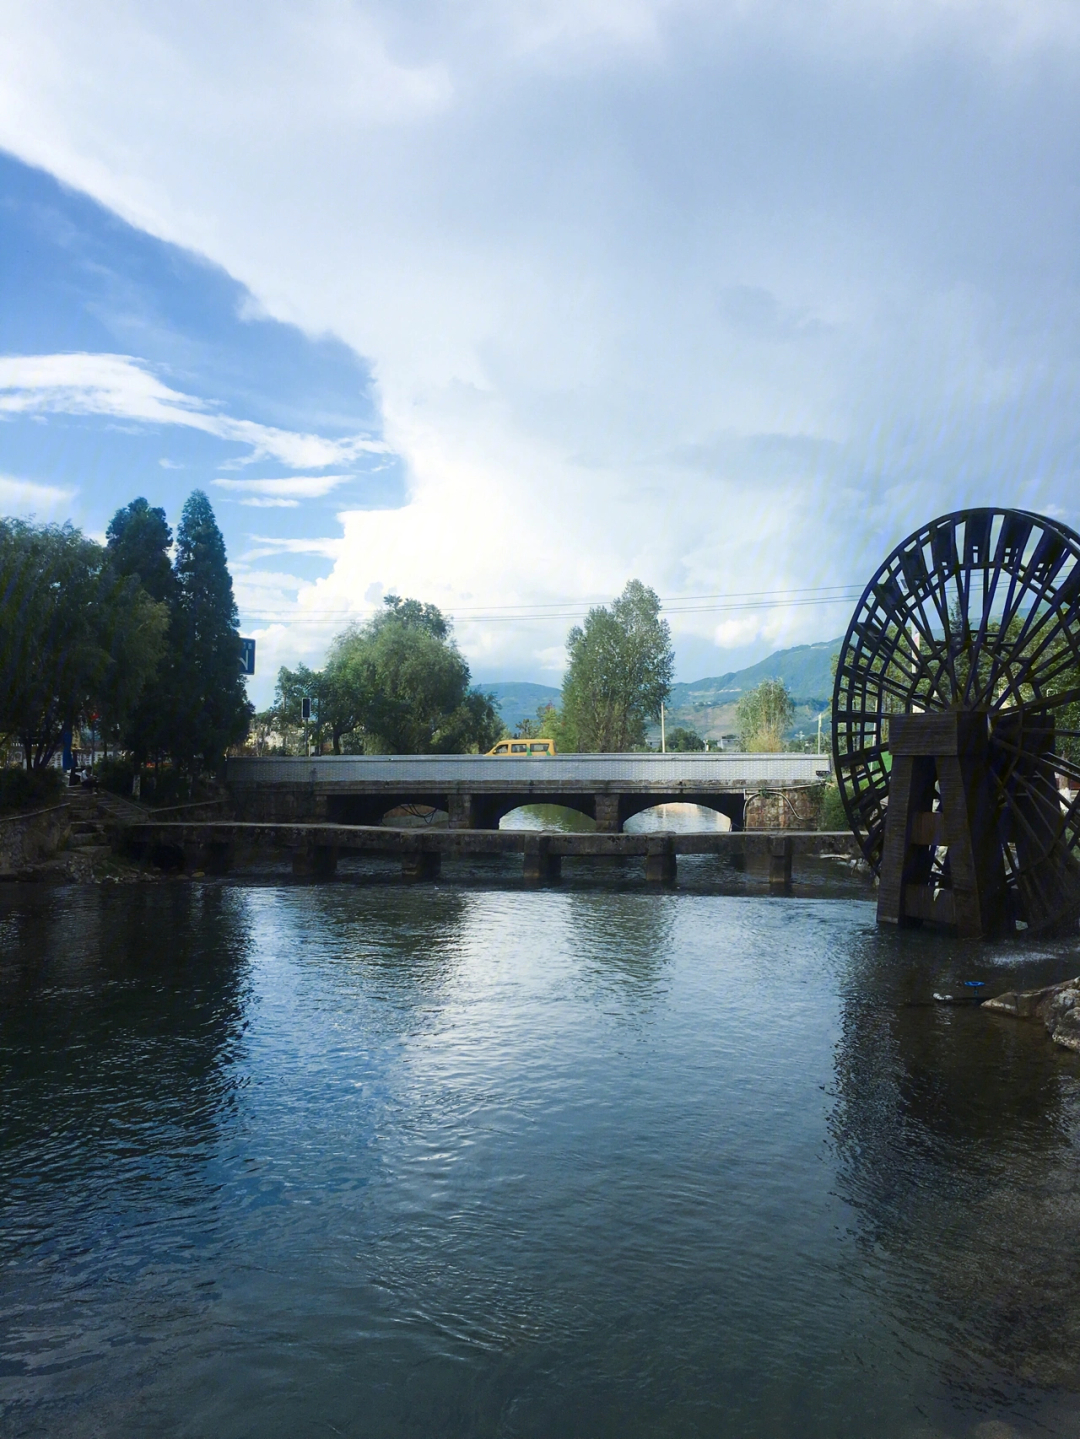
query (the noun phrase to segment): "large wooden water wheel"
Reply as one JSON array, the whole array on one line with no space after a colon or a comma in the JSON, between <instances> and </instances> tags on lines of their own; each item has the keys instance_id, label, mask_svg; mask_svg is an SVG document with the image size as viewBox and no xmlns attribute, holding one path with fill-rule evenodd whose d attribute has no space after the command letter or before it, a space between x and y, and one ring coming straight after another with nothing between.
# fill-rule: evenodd
<instances>
[{"instance_id":1,"label":"large wooden water wheel","mask_svg":"<svg viewBox=\"0 0 1080 1439\"><path fill-rule=\"evenodd\" d=\"M1080 536L1056 520L1024 511L990 508L948 514L922 527L894 549L863 591L841 647L833 697L833 747L835 771L845 811L866 858L880 877L878 920L902 924L936 921L955 926L960 935L991 936L1024 924L1036 932L1076 932L1080 906Z\"/></svg>"}]
</instances>

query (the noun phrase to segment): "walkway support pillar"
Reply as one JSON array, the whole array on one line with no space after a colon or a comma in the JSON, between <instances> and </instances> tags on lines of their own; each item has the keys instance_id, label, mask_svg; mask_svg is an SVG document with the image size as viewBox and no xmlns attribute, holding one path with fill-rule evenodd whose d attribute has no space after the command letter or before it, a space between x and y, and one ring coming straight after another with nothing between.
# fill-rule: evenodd
<instances>
[{"instance_id":1,"label":"walkway support pillar","mask_svg":"<svg viewBox=\"0 0 1080 1439\"><path fill-rule=\"evenodd\" d=\"M621 795L604 793L594 795L594 809L596 828L598 832L616 833L621 830Z\"/></svg>"},{"instance_id":2,"label":"walkway support pillar","mask_svg":"<svg viewBox=\"0 0 1080 1439\"><path fill-rule=\"evenodd\" d=\"M769 882L771 891L781 893L790 893L792 884L792 865L793 843L791 837L771 837L768 842L769 848Z\"/></svg>"},{"instance_id":3,"label":"walkway support pillar","mask_svg":"<svg viewBox=\"0 0 1080 1439\"><path fill-rule=\"evenodd\" d=\"M182 846L183 860L183 868L186 873L224 874L231 869L234 857L234 846L230 840L225 842L202 842L186 843Z\"/></svg>"},{"instance_id":4,"label":"walkway support pillar","mask_svg":"<svg viewBox=\"0 0 1080 1439\"><path fill-rule=\"evenodd\" d=\"M524 841L523 862L523 877L526 882L539 884L558 880L561 876L561 855L551 854L551 836L544 834L527 834Z\"/></svg>"},{"instance_id":5,"label":"walkway support pillar","mask_svg":"<svg viewBox=\"0 0 1080 1439\"><path fill-rule=\"evenodd\" d=\"M408 838L402 845L402 877L407 880L415 881L430 880L438 877L440 870L440 852L423 848L420 838Z\"/></svg>"},{"instance_id":6,"label":"walkway support pillar","mask_svg":"<svg viewBox=\"0 0 1080 1439\"><path fill-rule=\"evenodd\" d=\"M674 837L669 834L658 834L647 839L645 875L646 881L650 883L670 885L675 883L677 876L677 862Z\"/></svg>"},{"instance_id":7,"label":"walkway support pillar","mask_svg":"<svg viewBox=\"0 0 1080 1439\"><path fill-rule=\"evenodd\" d=\"M338 849L337 845L308 844L295 848L292 852L292 872L295 877L324 879L332 877L336 871L338 856Z\"/></svg>"}]
</instances>

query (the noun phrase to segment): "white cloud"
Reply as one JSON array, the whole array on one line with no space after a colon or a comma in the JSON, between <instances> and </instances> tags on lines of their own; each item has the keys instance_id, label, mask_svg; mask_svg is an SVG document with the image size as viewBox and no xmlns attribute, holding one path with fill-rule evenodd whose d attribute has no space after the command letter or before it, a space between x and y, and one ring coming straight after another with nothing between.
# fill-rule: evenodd
<instances>
[{"instance_id":1,"label":"white cloud","mask_svg":"<svg viewBox=\"0 0 1080 1439\"><path fill-rule=\"evenodd\" d=\"M240 556L241 563L248 565L254 560L274 555L301 554L335 559L341 555L343 541L338 537L314 538L309 539L279 538L260 536L250 536L254 547Z\"/></svg>"},{"instance_id":2,"label":"white cloud","mask_svg":"<svg viewBox=\"0 0 1080 1439\"><path fill-rule=\"evenodd\" d=\"M25 518L32 516L40 520L48 520L61 517L67 513L76 492L72 489L42 484L10 476L0 475L0 513Z\"/></svg>"},{"instance_id":3,"label":"white cloud","mask_svg":"<svg viewBox=\"0 0 1080 1439\"><path fill-rule=\"evenodd\" d=\"M348 480L351 476L338 474L319 476L293 476L281 478L253 479L242 480L218 478L212 482L215 486L234 493L295 499L319 498L328 494Z\"/></svg>"},{"instance_id":4,"label":"white cloud","mask_svg":"<svg viewBox=\"0 0 1080 1439\"><path fill-rule=\"evenodd\" d=\"M250 461L270 458L292 468L334 466L369 453L387 453L386 444L363 437L338 440L291 432L216 413L206 401L169 388L141 362L129 356L100 353L61 354L0 357L0 415L48 412L106 416L143 423L185 426L248 447Z\"/></svg>"},{"instance_id":5,"label":"white cloud","mask_svg":"<svg viewBox=\"0 0 1080 1439\"><path fill-rule=\"evenodd\" d=\"M902 533L930 515L975 500L1078 510L1073 457L1080 449L1080 269L1074 139L1080 113L1077 7L1053 0L540 0L404 6L381 3L148 7L131 0L12 0L0 57L0 142L160 234L202 250L249 285L265 313L344 337L374 363L389 446L406 461L410 502L398 511L345 511L340 535L291 548L331 559L333 571L297 598L307 618L360 608L374 583L456 609L468 654L486 673L555 663L565 624L467 621L467 595L490 606L609 597L634 573L669 595L861 581ZM348 467L340 442L249 427L171 389L129 358L63 357L34 385L9 389L22 408L66 403L134 420L201 427L300 471ZM701 645L794 642L838 632L842 607L769 611L767 617L681 616L676 634ZM289 542L253 540L252 557L290 553ZM236 492L251 500L306 498L263 488Z\"/></svg>"}]
</instances>

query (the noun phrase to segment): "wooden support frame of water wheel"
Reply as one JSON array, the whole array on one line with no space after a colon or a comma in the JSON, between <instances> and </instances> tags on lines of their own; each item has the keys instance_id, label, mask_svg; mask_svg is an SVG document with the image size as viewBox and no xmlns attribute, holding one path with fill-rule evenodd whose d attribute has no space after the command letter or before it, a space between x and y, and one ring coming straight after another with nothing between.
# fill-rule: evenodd
<instances>
[{"instance_id":1,"label":"wooden support frame of water wheel","mask_svg":"<svg viewBox=\"0 0 1080 1439\"><path fill-rule=\"evenodd\" d=\"M844 809L865 856L880 878L878 920L903 925L938 920L971 937L991 937L1025 925L1036 933L1076 932L1080 911L1080 536L1056 520L1020 510L986 508L953 512L922 527L894 549L865 588L841 646L833 696L833 760Z\"/></svg>"}]
</instances>

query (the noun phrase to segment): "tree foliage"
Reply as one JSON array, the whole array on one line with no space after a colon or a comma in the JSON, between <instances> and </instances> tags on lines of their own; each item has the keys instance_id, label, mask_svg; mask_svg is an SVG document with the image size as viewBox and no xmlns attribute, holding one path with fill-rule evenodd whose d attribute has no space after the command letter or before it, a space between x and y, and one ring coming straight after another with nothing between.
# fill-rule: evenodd
<instances>
[{"instance_id":1,"label":"tree foliage","mask_svg":"<svg viewBox=\"0 0 1080 1439\"><path fill-rule=\"evenodd\" d=\"M738 703L736 714L741 749L748 752L778 752L783 749L785 733L792 723L795 711L794 703L785 683L779 679L768 679L742 696Z\"/></svg>"},{"instance_id":2,"label":"tree foliage","mask_svg":"<svg viewBox=\"0 0 1080 1439\"><path fill-rule=\"evenodd\" d=\"M120 573L110 562L109 552L69 525L40 527L17 519L0 521L0 732L19 741L27 768L46 767L58 750L64 730L94 719L111 728L126 721L161 657L168 610L148 595L136 575Z\"/></svg>"},{"instance_id":3,"label":"tree foliage","mask_svg":"<svg viewBox=\"0 0 1080 1439\"><path fill-rule=\"evenodd\" d=\"M705 740L695 732L685 727L676 727L666 737L666 747L669 752L700 752L705 750Z\"/></svg>"},{"instance_id":4,"label":"tree foliage","mask_svg":"<svg viewBox=\"0 0 1080 1439\"><path fill-rule=\"evenodd\" d=\"M108 550L114 567L146 584L167 607L168 625L164 655L158 673L124 728L124 740L138 761L167 756L184 769L201 766L216 770L229 748L247 735L252 712L241 671L237 612L223 540L206 494L194 490L185 504L177 534L175 563L170 563L169 549L172 537L163 512L139 498L115 514L108 530Z\"/></svg>"},{"instance_id":5,"label":"tree foliage","mask_svg":"<svg viewBox=\"0 0 1080 1439\"><path fill-rule=\"evenodd\" d=\"M281 669L275 706L279 731L294 743L309 740L318 751L328 741L335 754L345 745L371 753L449 753L491 748L503 728L492 697L472 688L469 667L452 639L449 620L433 605L392 595L385 597L383 609L364 625L351 627L334 640L322 671ZM312 720L305 736L298 728L303 697L311 699Z\"/></svg>"},{"instance_id":6,"label":"tree foliage","mask_svg":"<svg viewBox=\"0 0 1080 1439\"><path fill-rule=\"evenodd\" d=\"M668 623L660 619L660 602L654 591L637 580L631 580L610 607L598 606L590 610L583 627L575 626L566 638L569 663L563 685L559 748L590 752L616 752L644 747L647 722L657 718L672 685L674 662Z\"/></svg>"}]
</instances>

